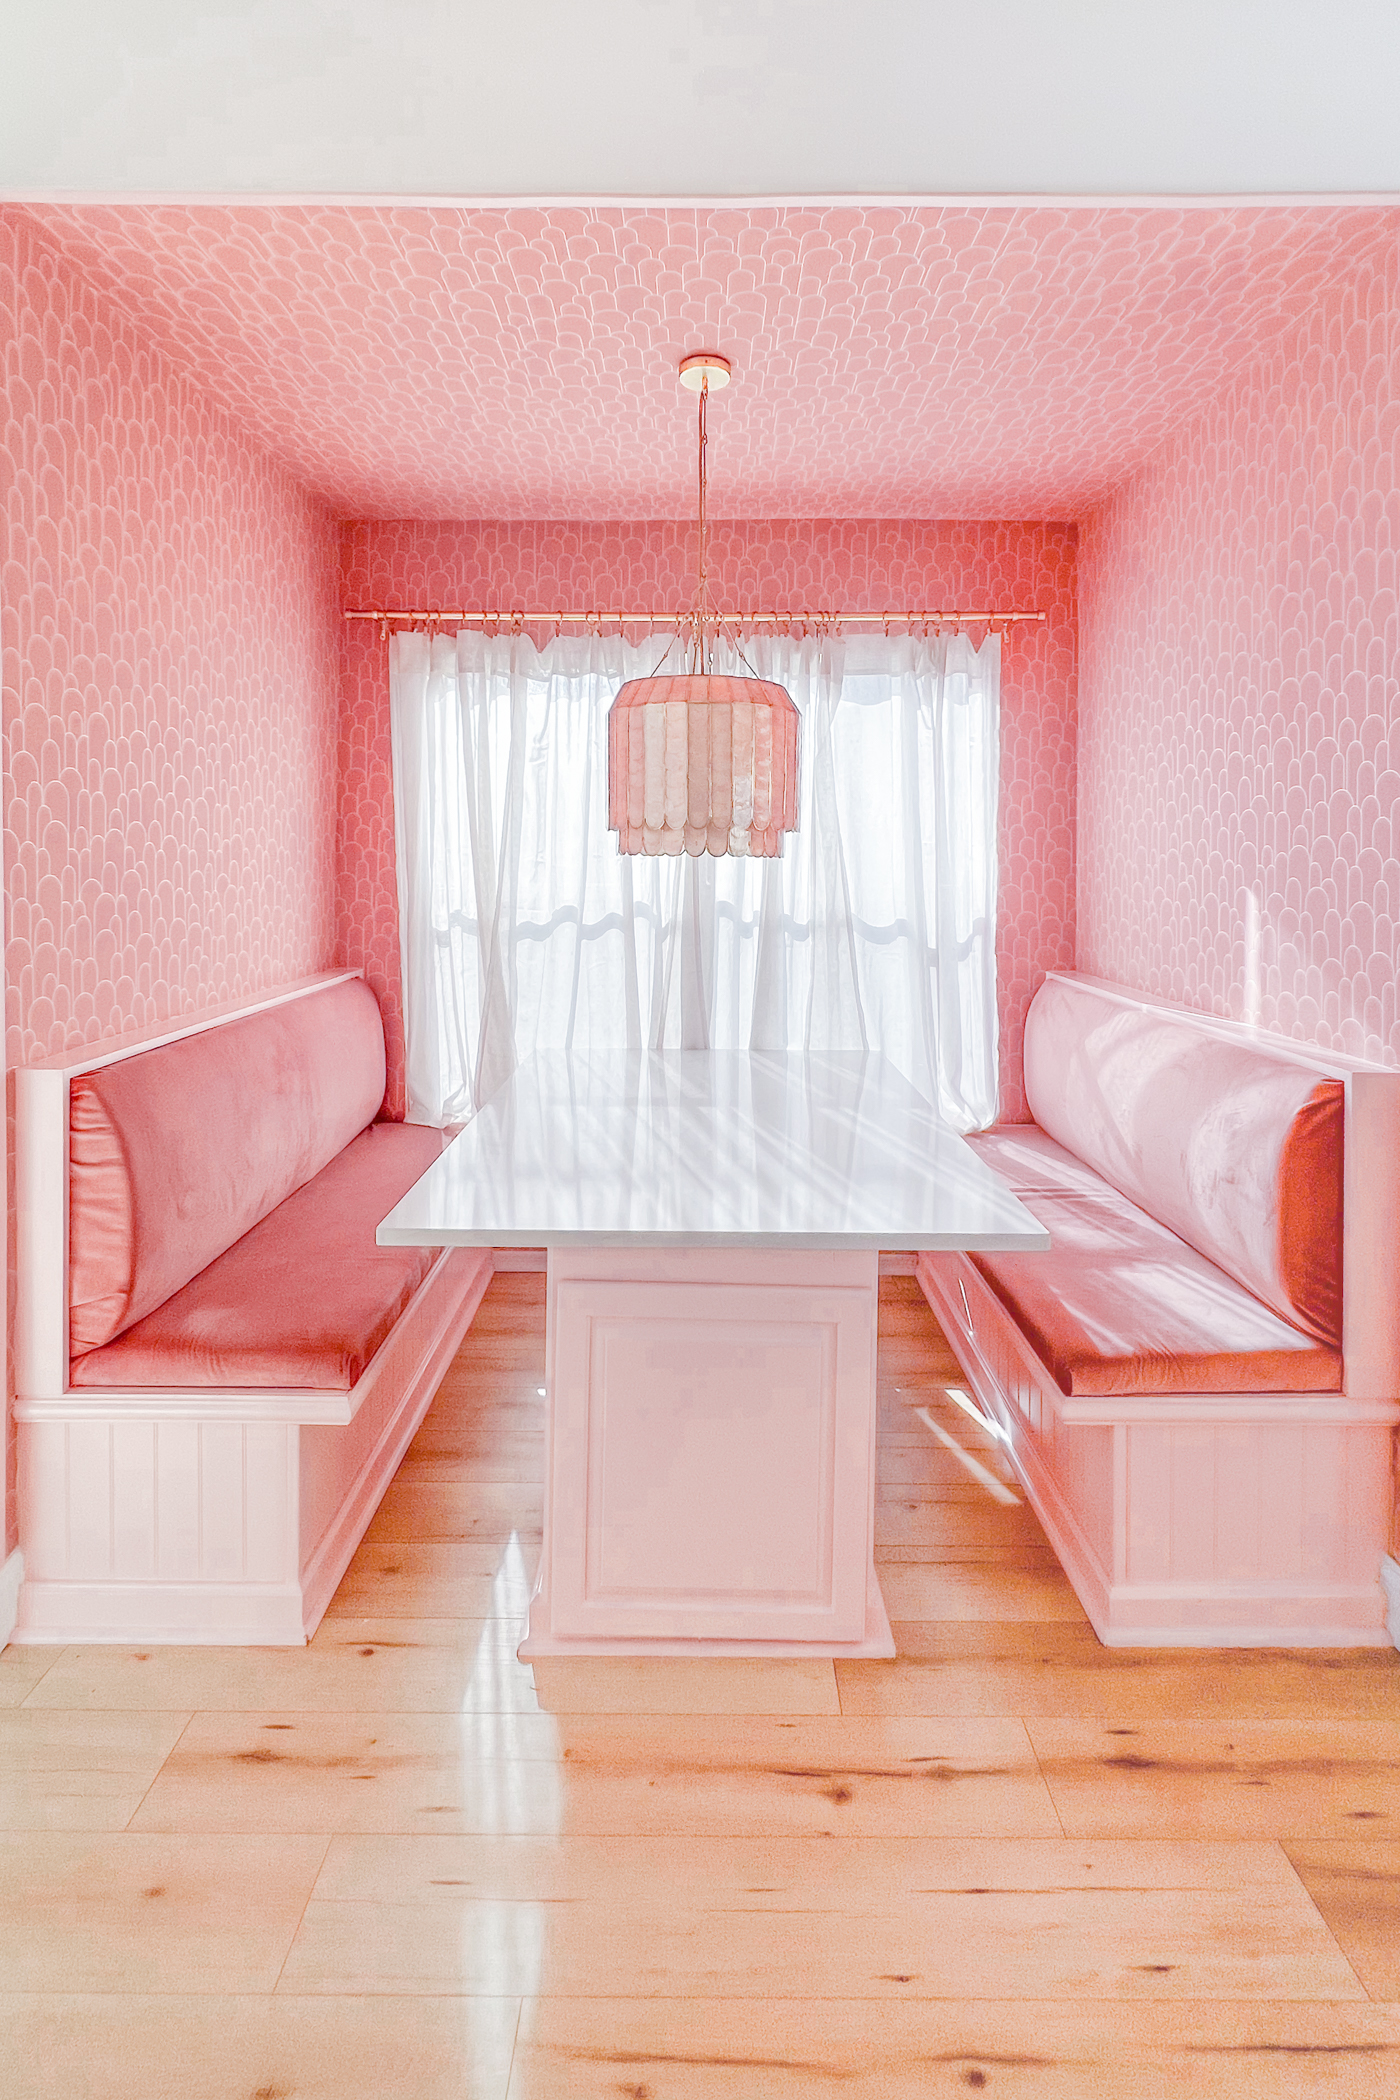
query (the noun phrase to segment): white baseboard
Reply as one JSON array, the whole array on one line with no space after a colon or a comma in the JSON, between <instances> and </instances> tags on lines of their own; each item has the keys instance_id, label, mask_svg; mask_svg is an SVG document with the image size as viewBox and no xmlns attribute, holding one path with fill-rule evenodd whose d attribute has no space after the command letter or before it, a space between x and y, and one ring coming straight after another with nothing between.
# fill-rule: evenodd
<instances>
[{"instance_id":1,"label":"white baseboard","mask_svg":"<svg viewBox=\"0 0 1400 2100\"><path fill-rule=\"evenodd\" d=\"M0 1648L4 1647L9 1641L17 1620L19 1592L24 1572L23 1555L17 1546L9 1555L0 1571Z\"/></svg>"},{"instance_id":2,"label":"white baseboard","mask_svg":"<svg viewBox=\"0 0 1400 2100\"><path fill-rule=\"evenodd\" d=\"M1387 1602L1386 1628L1393 1644L1400 1649L1400 1562L1388 1555L1382 1558L1380 1572L1381 1585Z\"/></svg>"},{"instance_id":3,"label":"white baseboard","mask_svg":"<svg viewBox=\"0 0 1400 2100\"><path fill-rule=\"evenodd\" d=\"M136 1646L303 1646L302 1597L299 1584L178 1582L44 1581L26 1589L24 1625L17 1632L17 1645L58 1647L66 1644Z\"/></svg>"}]
</instances>

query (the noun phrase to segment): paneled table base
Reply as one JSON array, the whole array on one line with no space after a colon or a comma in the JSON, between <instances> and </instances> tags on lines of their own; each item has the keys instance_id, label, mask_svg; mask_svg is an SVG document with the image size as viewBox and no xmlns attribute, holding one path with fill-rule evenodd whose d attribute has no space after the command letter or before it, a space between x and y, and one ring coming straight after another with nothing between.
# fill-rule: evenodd
<instances>
[{"instance_id":1,"label":"paneled table base","mask_svg":"<svg viewBox=\"0 0 1400 2100\"><path fill-rule=\"evenodd\" d=\"M895 1650L872 1559L878 1254L868 1250L615 1247L550 1249L547 1326L548 1435L543 1558L521 1658L576 1655L890 1657Z\"/></svg>"}]
</instances>

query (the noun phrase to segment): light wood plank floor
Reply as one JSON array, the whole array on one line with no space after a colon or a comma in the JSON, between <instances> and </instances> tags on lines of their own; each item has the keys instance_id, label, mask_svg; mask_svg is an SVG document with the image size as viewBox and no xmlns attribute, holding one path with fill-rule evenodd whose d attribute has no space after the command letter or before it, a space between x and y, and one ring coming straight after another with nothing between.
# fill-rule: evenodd
<instances>
[{"instance_id":1,"label":"light wood plank floor","mask_svg":"<svg viewBox=\"0 0 1400 2100\"><path fill-rule=\"evenodd\" d=\"M306 1651L6 1650L0 1664L0 2094L11 2100L769 2100L911 2100L984 2091L1003 2100L1378 2100L1400 2094L1400 1658L1393 1652L1112 1652L1100 1648L995 1446L945 1395L957 1367L911 1278L882 1285L878 1553L900 1655L895 1663L575 1663L523 1668L514 1656L539 1548L542 1470L543 1278L498 1276L316 1639Z\"/></svg>"}]
</instances>

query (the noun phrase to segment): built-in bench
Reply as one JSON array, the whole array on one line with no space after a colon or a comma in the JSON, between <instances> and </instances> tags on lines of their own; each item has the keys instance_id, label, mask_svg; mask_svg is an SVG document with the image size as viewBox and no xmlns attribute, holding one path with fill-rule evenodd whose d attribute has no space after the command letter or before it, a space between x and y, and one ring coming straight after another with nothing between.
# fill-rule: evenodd
<instances>
[{"instance_id":1,"label":"built-in bench","mask_svg":"<svg viewBox=\"0 0 1400 2100\"><path fill-rule=\"evenodd\" d=\"M1038 990L1027 1019L1024 1069L1034 1124L1003 1126L969 1140L1052 1233L1050 1253L1018 1256L921 1254L917 1271L975 1396L1006 1441L1038 1514L1102 1640L1117 1645L1382 1644L1388 1639L1380 1577L1392 1496L1391 1445L1400 1392L1400 1074L1073 976L1055 974Z\"/></svg>"},{"instance_id":2,"label":"built-in bench","mask_svg":"<svg viewBox=\"0 0 1400 2100\"><path fill-rule=\"evenodd\" d=\"M383 1027L375 997L357 973L341 971L138 1040L91 1048L17 1072L18 1315L16 1332L20 1542L25 1566L15 1640L300 1643L315 1629L472 1316L493 1270L489 1251L379 1248L375 1227L443 1149L439 1131L377 1120L386 1087Z\"/></svg>"}]
</instances>

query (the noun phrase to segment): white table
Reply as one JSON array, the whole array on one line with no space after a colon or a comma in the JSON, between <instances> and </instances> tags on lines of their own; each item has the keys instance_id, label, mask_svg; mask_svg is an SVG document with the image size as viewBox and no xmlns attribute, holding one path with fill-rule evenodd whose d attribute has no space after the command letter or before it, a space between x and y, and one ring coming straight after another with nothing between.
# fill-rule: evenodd
<instances>
[{"instance_id":1,"label":"white table","mask_svg":"<svg viewBox=\"0 0 1400 2100\"><path fill-rule=\"evenodd\" d=\"M547 1247L547 1450L543 1560L522 1654L891 1655L894 1650L874 1568L875 1355L880 1249L1044 1250L1049 1235L892 1067L876 1057L847 1065L760 1053L540 1054L519 1069L379 1226L380 1244Z\"/></svg>"}]
</instances>

